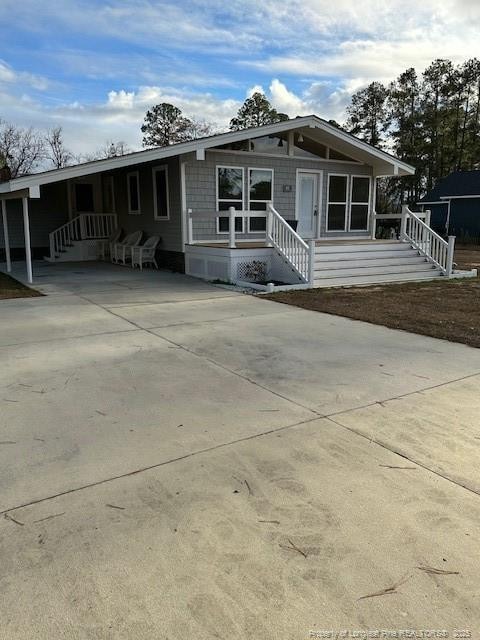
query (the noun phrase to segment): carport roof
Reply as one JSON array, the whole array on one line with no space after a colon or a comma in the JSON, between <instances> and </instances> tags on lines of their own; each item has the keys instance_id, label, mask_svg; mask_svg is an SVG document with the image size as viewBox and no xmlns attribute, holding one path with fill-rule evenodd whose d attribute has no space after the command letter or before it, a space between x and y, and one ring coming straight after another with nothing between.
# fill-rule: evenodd
<instances>
[{"instance_id":1,"label":"carport roof","mask_svg":"<svg viewBox=\"0 0 480 640\"><path fill-rule=\"evenodd\" d=\"M159 160L193 152L201 152L214 147L230 143L299 129L310 128L315 139L315 131L322 134L322 140L328 144L329 142L339 151L348 155L356 160L373 166L376 175L412 175L415 171L414 167L377 148L366 143L314 115L310 115L264 126L219 134L165 147L159 147L105 159L83 163L69 167L23 176L0 184L0 194L8 194L31 189L30 196L42 185L147 162Z\"/></svg>"}]
</instances>

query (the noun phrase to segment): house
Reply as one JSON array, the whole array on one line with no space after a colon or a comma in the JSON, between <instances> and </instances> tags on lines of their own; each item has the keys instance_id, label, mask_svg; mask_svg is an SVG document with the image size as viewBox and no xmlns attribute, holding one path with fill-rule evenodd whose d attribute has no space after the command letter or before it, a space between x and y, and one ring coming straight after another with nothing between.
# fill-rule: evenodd
<instances>
[{"instance_id":1,"label":"house","mask_svg":"<svg viewBox=\"0 0 480 640\"><path fill-rule=\"evenodd\" d=\"M398 241L375 241L375 187L378 176L412 175L415 168L312 115L247 130L232 132L17 178L0 184L3 224L2 242L9 267L12 258L25 258L29 282L33 277L32 257L56 261L98 260L100 244L119 226L127 234L141 229L145 234L162 237L157 253L158 265L205 279L239 283L248 282L260 288L273 281L285 286L321 286L429 278L451 275L453 248L431 231L418 215L405 209L402 215L402 238Z\"/></svg>"},{"instance_id":2,"label":"house","mask_svg":"<svg viewBox=\"0 0 480 640\"><path fill-rule=\"evenodd\" d=\"M428 207L431 211L431 224L433 228L443 235L454 235L463 239L471 238L480 239L480 169L471 171L456 171L438 181L434 188L427 192L418 203L422 208Z\"/></svg>"}]
</instances>

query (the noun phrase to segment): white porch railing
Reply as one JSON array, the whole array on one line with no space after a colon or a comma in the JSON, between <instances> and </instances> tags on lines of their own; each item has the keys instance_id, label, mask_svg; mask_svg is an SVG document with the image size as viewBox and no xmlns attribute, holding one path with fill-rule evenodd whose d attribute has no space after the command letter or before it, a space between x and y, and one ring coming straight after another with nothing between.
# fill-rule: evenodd
<instances>
[{"instance_id":1,"label":"white porch railing","mask_svg":"<svg viewBox=\"0 0 480 640\"><path fill-rule=\"evenodd\" d=\"M413 247L426 257L428 261L440 268L445 275L450 276L453 270L453 261L455 241L455 236L449 236L447 242L439 235L415 213L410 210L407 206L403 206L400 235L400 239L411 243ZM429 221L430 216L426 217Z\"/></svg>"},{"instance_id":2,"label":"white porch railing","mask_svg":"<svg viewBox=\"0 0 480 640\"><path fill-rule=\"evenodd\" d=\"M49 234L50 248L50 257L52 258L64 251L76 241L90 239L104 239L110 236L117 225L117 214L80 214L65 224L55 230Z\"/></svg>"},{"instance_id":3,"label":"white porch railing","mask_svg":"<svg viewBox=\"0 0 480 640\"><path fill-rule=\"evenodd\" d=\"M187 244L206 243L219 240L220 235L220 242L228 242L229 248L236 248L240 235L245 236L240 241L261 241L265 240L265 231L260 230L256 231L250 230L250 219L267 218L267 211L251 211L237 210L231 207L226 211L193 213L192 209L188 209L187 214ZM202 234L193 228L196 223L215 221L215 227L209 230L200 237ZM228 232L219 232L219 218L229 218L229 227ZM236 231L235 223L238 218L242 218L242 231Z\"/></svg>"},{"instance_id":4,"label":"white porch railing","mask_svg":"<svg viewBox=\"0 0 480 640\"><path fill-rule=\"evenodd\" d=\"M311 241L308 245L301 237L278 212L274 208L270 202L267 206L267 241L272 244L301 278L306 283L313 281L315 250L315 242Z\"/></svg>"},{"instance_id":5,"label":"white porch railing","mask_svg":"<svg viewBox=\"0 0 480 640\"><path fill-rule=\"evenodd\" d=\"M453 271L453 263L455 240L455 236L449 236L447 242L430 227L430 222L431 212L428 210L421 212L412 212L407 205L403 205L401 214L375 214L375 220L401 220L399 239L408 242L426 258L430 262L442 270L445 275L450 276Z\"/></svg>"}]
</instances>

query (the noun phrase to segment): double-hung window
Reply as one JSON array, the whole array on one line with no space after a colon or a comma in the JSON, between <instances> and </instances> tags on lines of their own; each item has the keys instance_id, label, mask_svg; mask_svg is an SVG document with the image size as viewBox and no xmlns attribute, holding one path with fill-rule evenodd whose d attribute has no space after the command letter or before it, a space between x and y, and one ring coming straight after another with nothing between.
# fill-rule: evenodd
<instances>
[{"instance_id":1,"label":"double-hung window","mask_svg":"<svg viewBox=\"0 0 480 640\"><path fill-rule=\"evenodd\" d=\"M218 166L216 178L217 182L217 211L228 211L231 206L237 210L242 211L244 208L244 169L241 167ZM218 217L218 233L229 233L229 217L225 216ZM243 217L236 217L235 222L235 230L238 232L243 232Z\"/></svg>"},{"instance_id":2,"label":"double-hung window","mask_svg":"<svg viewBox=\"0 0 480 640\"><path fill-rule=\"evenodd\" d=\"M273 169L251 168L248 171L248 199L250 211L266 211L268 202L272 201L273 197ZM266 217L249 217L249 232L261 232L266 230Z\"/></svg>"},{"instance_id":3,"label":"double-hung window","mask_svg":"<svg viewBox=\"0 0 480 640\"><path fill-rule=\"evenodd\" d=\"M169 207L168 184L168 169L166 165L152 168L153 188L153 193L154 215L155 220L169 220Z\"/></svg>"},{"instance_id":4,"label":"double-hung window","mask_svg":"<svg viewBox=\"0 0 480 640\"><path fill-rule=\"evenodd\" d=\"M139 177L138 171L127 174L128 207L129 214L141 214L140 198Z\"/></svg>"}]
</instances>

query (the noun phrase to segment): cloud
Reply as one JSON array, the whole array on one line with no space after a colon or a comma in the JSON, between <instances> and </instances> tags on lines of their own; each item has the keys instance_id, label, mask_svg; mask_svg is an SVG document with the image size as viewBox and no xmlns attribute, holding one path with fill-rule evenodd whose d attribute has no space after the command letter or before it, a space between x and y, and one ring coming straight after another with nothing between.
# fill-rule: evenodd
<instances>
[{"instance_id":1,"label":"cloud","mask_svg":"<svg viewBox=\"0 0 480 640\"><path fill-rule=\"evenodd\" d=\"M293 116L312 113L342 121L352 93L373 80L388 82L410 65L421 71L436 57L448 57L457 63L478 53L479 0L404 0L400 3L369 0L244 0L234 3L217 0L113 0L103 3L93 0L48 0L38 12L38 0L2 0L2 12L8 16L9 29L2 33L4 48L11 57L0 61L0 115L23 126L63 124L68 141L78 151L92 150L108 139L123 139L134 148L140 147L140 126L147 109L162 100L176 104L189 116L217 123L224 128L245 98L256 90L265 90L274 107Z\"/></svg>"},{"instance_id":2,"label":"cloud","mask_svg":"<svg viewBox=\"0 0 480 640\"><path fill-rule=\"evenodd\" d=\"M25 87L29 87L41 91L45 91L49 85L47 79L41 76L23 71L16 71L9 65L0 59L0 85L10 84L14 84Z\"/></svg>"}]
</instances>

